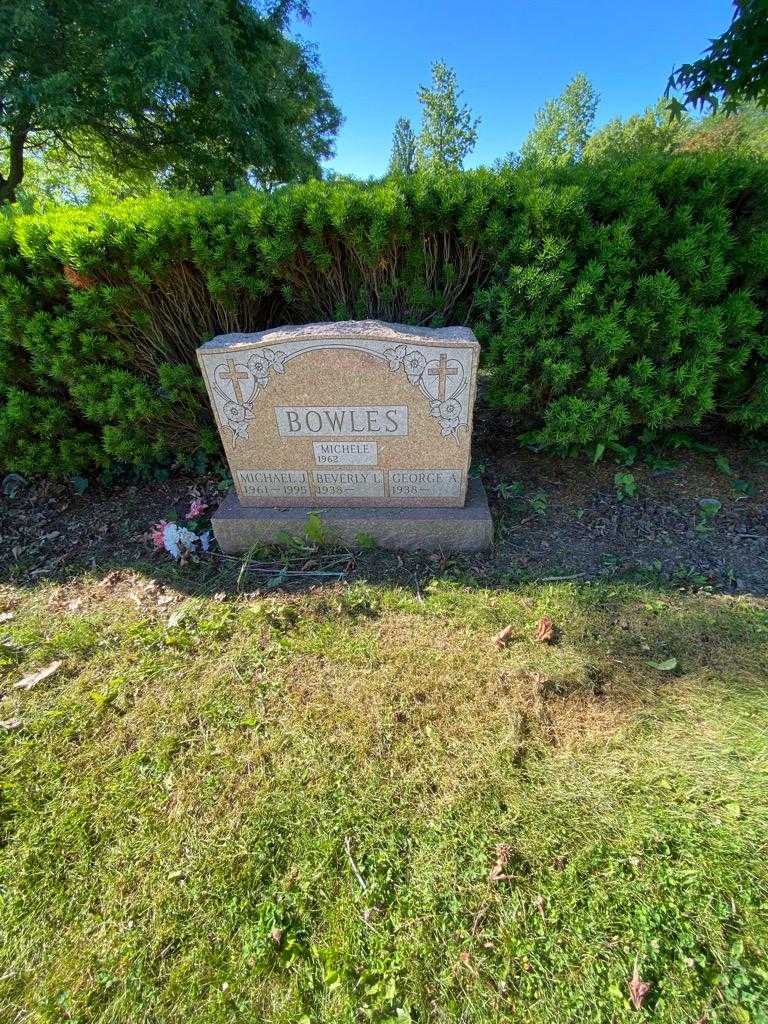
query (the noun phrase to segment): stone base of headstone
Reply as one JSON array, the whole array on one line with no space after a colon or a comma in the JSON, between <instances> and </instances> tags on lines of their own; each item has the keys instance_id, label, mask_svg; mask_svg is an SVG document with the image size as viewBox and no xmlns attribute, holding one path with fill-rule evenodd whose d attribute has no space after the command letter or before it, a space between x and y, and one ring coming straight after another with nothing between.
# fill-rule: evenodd
<instances>
[{"instance_id":1,"label":"stone base of headstone","mask_svg":"<svg viewBox=\"0 0 768 1024\"><path fill-rule=\"evenodd\" d=\"M360 547L372 541L382 549L412 551L418 550L451 552L484 550L492 544L493 527L484 486L478 478L470 478L465 506L457 508L381 508L317 507L314 511L319 514L322 525L333 541L352 547ZM222 551L228 554L243 554L256 545L281 543L287 534L300 539L303 535L311 509L297 508L246 507L242 505L233 489L224 500L212 520L213 532Z\"/></svg>"}]
</instances>

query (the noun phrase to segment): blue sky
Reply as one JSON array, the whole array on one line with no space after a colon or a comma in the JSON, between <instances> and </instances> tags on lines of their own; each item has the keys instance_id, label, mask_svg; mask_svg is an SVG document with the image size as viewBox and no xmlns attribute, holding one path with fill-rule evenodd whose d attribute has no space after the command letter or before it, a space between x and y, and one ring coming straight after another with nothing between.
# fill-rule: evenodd
<instances>
[{"instance_id":1,"label":"blue sky","mask_svg":"<svg viewBox=\"0 0 768 1024\"><path fill-rule=\"evenodd\" d=\"M729 0L513 0L507 2L436 0L311 0L312 20L298 26L297 34L316 45L331 91L345 118L337 142L337 156L328 165L339 172L360 176L379 175L386 171L394 122L400 116L409 116L416 129L419 121L418 84L429 82L431 62L442 58L456 69L468 103L481 120L478 143L466 166L488 163L519 146L532 126L534 114L545 100L558 94L576 72L582 71L593 81L601 96L596 123L642 110L662 93L672 65L695 58L729 23L732 11Z\"/></svg>"}]
</instances>

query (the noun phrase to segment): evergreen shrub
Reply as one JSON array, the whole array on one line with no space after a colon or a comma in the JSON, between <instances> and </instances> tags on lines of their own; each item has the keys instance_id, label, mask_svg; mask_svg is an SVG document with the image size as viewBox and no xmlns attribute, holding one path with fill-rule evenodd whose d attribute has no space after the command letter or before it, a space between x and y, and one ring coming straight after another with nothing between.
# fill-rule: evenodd
<instances>
[{"instance_id":1,"label":"evergreen shrub","mask_svg":"<svg viewBox=\"0 0 768 1024\"><path fill-rule=\"evenodd\" d=\"M79 210L63 208L43 215L0 218L0 465L4 470L65 476L131 467L135 471L218 456L219 444L194 356L197 345L218 333L317 320L371 317L433 326L467 322L482 341L490 402L508 414L510 431L542 445L567 451L690 428L712 415L752 433L768 426L768 165L754 159L687 154L617 165L595 163L545 172L511 169L391 178L381 183L312 182L275 191L205 197L160 196Z\"/></svg>"}]
</instances>

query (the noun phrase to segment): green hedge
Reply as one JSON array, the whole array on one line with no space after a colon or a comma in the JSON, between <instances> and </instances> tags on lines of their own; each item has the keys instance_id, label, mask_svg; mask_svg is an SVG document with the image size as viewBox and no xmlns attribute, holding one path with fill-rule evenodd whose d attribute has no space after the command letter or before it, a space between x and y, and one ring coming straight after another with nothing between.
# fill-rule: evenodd
<instances>
[{"instance_id":1,"label":"green hedge","mask_svg":"<svg viewBox=\"0 0 768 1024\"><path fill-rule=\"evenodd\" d=\"M68 476L126 466L139 470L218 454L218 443L194 358L196 346L216 333L315 320L371 317L422 324L469 323L483 343L490 401L509 415L510 432L561 450L657 436L716 415L748 432L768 426L768 332L765 319L768 276L768 165L755 160L686 155L620 166L589 165L547 173L513 170L411 178L380 183L315 182L276 191L211 197L162 196L85 210L63 209L40 217L0 217L0 467Z\"/></svg>"}]
</instances>

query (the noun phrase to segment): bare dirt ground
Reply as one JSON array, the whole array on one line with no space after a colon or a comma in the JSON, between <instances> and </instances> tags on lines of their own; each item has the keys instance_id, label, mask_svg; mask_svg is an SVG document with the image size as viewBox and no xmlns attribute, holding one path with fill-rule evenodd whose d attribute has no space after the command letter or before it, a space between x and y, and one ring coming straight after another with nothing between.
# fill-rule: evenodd
<instances>
[{"instance_id":1,"label":"bare dirt ground","mask_svg":"<svg viewBox=\"0 0 768 1024\"><path fill-rule=\"evenodd\" d=\"M714 451L667 450L649 459L640 455L629 465L620 465L609 452L596 465L583 458L562 459L529 450L511 439L503 444L506 454L497 456L501 426L492 414L481 413L477 427L474 462L486 485L497 531L493 551L461 559L369 552L356 556L352 573L370 578L417 579L448 567L485 581L555 577L586 579L641 573L683 586L708 586L722 591L768 594L768 444L740 443L721 436L702 435L700 442ZM212 512L223 495L221 480L176 476L166 481L106 489L93 485L80 495L70 483L24 482L11 494L0 494L0 579L29 585L46 578L69 578L85 571L135 567L164 574L170 556L153 550L151 527L157 521L178 517L182 522L192 500L201 498ZM183 567L190 587L220 588L223 563L214 550L203 561Z\"/></svg>"},{"instance_id":2,"label":"bare dirt ground","mask_svg":"<svg viewBox=\"0 0 768 1024\"><path fill-rule=\"evenodd\" d=\"M497 537L496 564L536 575L552 573L581 574L586 578L638 572L655 573L681 582L702 580L718 589L768 593L768 446L739 444L721 436L703 436L701 443L716 451L668 450L646 462L640 455L631 466L621 466L609 455L594 465L583 459L557 459L520 448L499 459L482 459L492 434L491 423L486 421L475 461L485 462L484 477L494 511ZM615 475L631 474L636 488L635 496L622 494Z\"/></svg>"}]
</instances>

